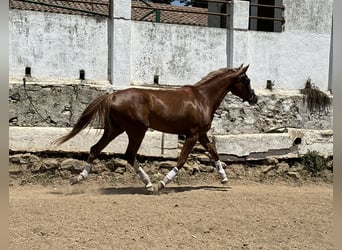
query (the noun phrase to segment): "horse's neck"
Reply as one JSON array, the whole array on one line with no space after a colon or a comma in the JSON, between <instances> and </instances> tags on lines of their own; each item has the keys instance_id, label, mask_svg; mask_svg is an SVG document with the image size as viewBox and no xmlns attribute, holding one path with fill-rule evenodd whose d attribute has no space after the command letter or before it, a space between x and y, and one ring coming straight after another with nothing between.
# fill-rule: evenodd
<instances>
[{"instance_id":1,"label":"horse's neck","mask_svg":"<svg viewBox=\"0 0 342 250\"><path fill-rule=\"evenodd\" d=\"M222 78L220 79L216 79L206 83L199 86L199 91L204 97L208 102L213 113L218 107L223 99L230 90L230 87L233 82L233 78Z\"/></svg>"}]
</instances>

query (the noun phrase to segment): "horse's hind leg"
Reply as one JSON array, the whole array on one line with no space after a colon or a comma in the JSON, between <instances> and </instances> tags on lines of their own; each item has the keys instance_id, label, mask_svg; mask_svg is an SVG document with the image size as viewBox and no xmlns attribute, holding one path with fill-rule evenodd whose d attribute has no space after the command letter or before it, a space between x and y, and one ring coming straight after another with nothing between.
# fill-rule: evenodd
<instances>
[{"instance_id":1,"label":"horse's hind leg","mask_svg":"<svg viewBox=\"0 0 342 250\"><path fill-rule=\"evenodd\" d=\"M215 166L217 170L221 177L221 183L224 184L228 182L228 179L226 174L223 168L217 152L217 150L214 144L210 142L207 135L205 134L201 136L200 135L199 141L204 148L208 151L215 161Z\"/></svg>"},{"instance_id":2,"label":"horse's hind leg","mask_svg":"<svg viewBox=\"0 0 342 250\"><path fill-rule=\"evenodd\" d=\"M70 180L70 184L72 185L77 183L87 178L89 173L91 169L91 165L93 162L98 156L101 151L116 137L124 131L118 128L117 128L113 130L109 130L105 128L102 136L98 142L94 145L91 147L89 156L88 157L87 162L84 167L82 172L76 177L71 178Z\"/></svg>"},{"instance_id":3,"label":"horse's hind leg","mask_svg":"<svg viewBox=\"0 0 342 250\"><path fill-rule=\"evenodd\" d=\"M136 173L143 182L145 184L145 188L150 191L153 191L153 186L150 180L150 178L145 172L139 165L138 161L136 160L136 156L141 144L145 134L146 130L147 129L137 129L133 132L127 132L129 139L129 141L128 146L126 150L125 157L127 161L134 169Z\"/></svg>"},{"instance_id":4,"label":"horse's hind leg","mask_svg":"<svg viewBox=\"0 0 342 250\"><path fill-rule=\"evenodd\" d=\"M159 182L158 188L158 192L159 191L165 187L178 173L178 171L182 168L186 161L188 156L196 142L197 142L198 136L199 135L194 135L186 138L185 142L181 151L177 164L177 166L172 169L164 178L163 180Z\"/></svg>"}]
</instances>

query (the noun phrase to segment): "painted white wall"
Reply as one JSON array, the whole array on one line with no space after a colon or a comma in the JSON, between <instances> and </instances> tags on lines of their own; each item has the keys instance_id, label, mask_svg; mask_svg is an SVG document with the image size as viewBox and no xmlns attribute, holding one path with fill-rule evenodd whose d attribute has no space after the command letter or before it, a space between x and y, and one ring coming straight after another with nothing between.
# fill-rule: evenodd
<instances>
[{"instance_id":1,"label":"painted white wall","mask_svg":"<svg viewBox=\"0 0 342 250\"><path fill-rule=\"evenodd\" d=\"M179 85L195 83L212 71L227 66L227 53L226 49L227 39L227 30L216 28L199 27L180 25L143 22L134 21L132 24L131 80L133 84L152 84L154 75L159 75L159 84Z\"/></svg>"},{"instance_id":2,"label":"painted white wall","mask_svg":"<svg viewBox=\"0 0 342 250\"><path fill-rule=\"evenodd\" d=\"M25 75L25 67L31 67L32 77L43 78L65 78L78 79L80 69L85 70L85 77L89 79L107 80L108 76L108 56L107 19L98 17L89 17L41 12L35 11L10 10L9 19L9 71L10 76L19 76L21 77Z\"/></svg>"},{"instance_id":3,"label":"painted white wall","mask_svg":"<svg viewBox=\"0 0 342 250\"><path fill-rule=\"evenodd\" d=\"M283 0L283 5L285 6L284 15L286 20L285 27L285 31L303 31L321 34L330 34L331 31L332 17L333 0Z\"/></svg>"},{"instance_id":4,"label":"painted white wall","mask_svg":"<svg viewBox=\"0 0 342 250\"><path fill-rule=\"evenodd\" d=\"M276 88L280 88L299 89L304 87L307 79L311 78L312 82L322 90L328 90L329 68L330 35L305 32L299 32L289 31L281 33L277 33L249 31L247 32L239 31L234 34L235 45L234 56L234 65L236 66L244 62L251 64L248 71L248 76L252 79L254 88L265 88L267 79L274 81Z\"/></svg>"},{"instance_id":5,"label":"painted white wall","mask_svg":"<svg viewBox=\"0 0 342 250\"><path fill-rule=\"evenodd\" d=\"M159 84L177 85L194 84L211 71L230 65L236 67L243 63L251 65L248 72L254 88L265 88L267 80L275 81L275 87L279 88L298 89L302 88L309 77L322 90L328 90L329 64L332 12L332 0L284 0L285 9L284 14L286 22L284 32L279 33L255 31L248 30L249 2L234 0L233 5L234 11L232 33L225 29L132 21L130 19L130 4L120 5L115 11L113 42L113 58L109 58L108 42L108 20L104 18L15 10L10 10L9 28L10 32L9 49L10 75L23 77L25 66L31 67L33 77L73 78L77 80L80 68L85 70L87 79L98 80L111 80L115 86L128 86L132 84L152 84L154 76L159 75ZM111 62L113 67L113 75L108 77L108 69Z\"/></svg>"},{"instance_id":6,"label":"painted white wall","mask_svg":"<svg viewBox=\"0 0 342 250\"><path fill-rule=\"evenodd\" d=\"M234 49L233 54L233 66L238 66L242 63L250 63L248 74L252 80L253 87L258 88L266 88L266 80L273 80L276 88L300 89L304 87L307 79L311 78L312 82L322 90L328 90L329 68L329 64L332 12L332 1L316 0L284 0L285 9L284 14L286 22L284 26L284 31L280 33L256 31L247 30L248 26L242 27L239 24L239 30L234 30L233 45ZM249 2L234 1L234 8L247 8L249 7L245 4ZM234 15L234 18L245 20L243 16L238 16ZM240 10L239 13L244 12Z\"/></svg>"},{"instance_id":7,"label":"painted white wall","mask_svg":"<svg viewBox=\"0 0 342 250\"><path fill-rule=\"evenodd\" d=\"M131 2L126 0L115 0L111 6L113 15L108 21L109 29L109 62L110 60L109 69L109 80L113 85L118 86L125 87L129 87L131 82L131 68L130 70L131 57Z\"/></svg>"}]
</instances>

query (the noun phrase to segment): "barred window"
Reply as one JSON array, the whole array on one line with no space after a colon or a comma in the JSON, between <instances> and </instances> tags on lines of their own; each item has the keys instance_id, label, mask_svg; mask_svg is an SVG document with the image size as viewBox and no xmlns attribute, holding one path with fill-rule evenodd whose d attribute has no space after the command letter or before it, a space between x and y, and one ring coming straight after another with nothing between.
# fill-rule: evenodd
<instances>
[{"instance_id":1,"label":"barred window","mask_svg":"<svg viewBox=\"0 0 342 250\"><path fill-rule=\"evenodd\" d=\"M277 32L283 32L283 25L285 21L283 15L284 7L282 4L283 0L250 0L250 6L249 29L252 30L260 31Z\"/></svg>"}]
</instances>

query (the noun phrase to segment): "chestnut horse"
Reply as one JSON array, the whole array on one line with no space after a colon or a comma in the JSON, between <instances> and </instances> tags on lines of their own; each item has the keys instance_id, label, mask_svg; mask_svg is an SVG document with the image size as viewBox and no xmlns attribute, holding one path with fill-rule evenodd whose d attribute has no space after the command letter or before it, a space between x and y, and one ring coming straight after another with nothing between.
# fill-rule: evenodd
<instances>
[{"instance_id":1,"label":"chestnut horse","mask_svg":"<svg viewBox=\"0 0 342 250\"><path fill-rule=\"evenodd\" d=\"M216 168L221 177L221 183L226 183L228 179L219 159L215 146L208 139L207 132L211 127L214 113L229 90L235 95L252 105L257 103L257 98L250 84L250 80L246 74L249 65L244 68L242 64L239 68L223 68L210 73L194 85L184 86L178 88L162 89L152 89L130 88L112 93L107 93L97 98L85 109L71 131L66 135L54 141L59 145L69 140L98 118L103 128L103 134L99 141L91 147L87 162L79 176L71 178L70 183L74 184L87 178L92 163L103 149L115 138L123 132L127 133L129 141L125 154L125 159L134 169L149 191L153 191L153 186L149 177L136 161L136 156L148 127L162 132L182 135L186 138L176 166L158 184L156 191L158 192L167 185L184 165L188 155L197 141L208 151L215 161Z\"/></svg>"}]
</instances>

